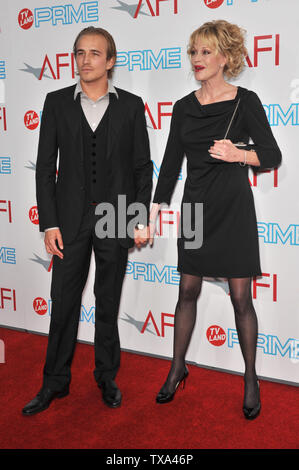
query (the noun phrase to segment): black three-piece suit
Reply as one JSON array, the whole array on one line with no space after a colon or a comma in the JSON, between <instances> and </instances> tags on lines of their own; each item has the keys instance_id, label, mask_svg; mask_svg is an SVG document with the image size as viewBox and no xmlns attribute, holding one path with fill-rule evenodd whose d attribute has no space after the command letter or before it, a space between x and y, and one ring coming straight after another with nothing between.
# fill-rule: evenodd
<instances>
[{"instance_id":1,"label":"black three-piece suit","mask_svg":"<svg viewBox=\"0 0 299 470\"><path fill-rule=\"evenodd\" d=\"M89 270L91 250L94 250L96 266L94 289L96 299L95 320L95 378L98 383L115 378L120 363L120 348L117 323L117 319L122 283L126 268L128 249L134 245L134 241L130 236L99 239L95 234L95 224L99 217L95 213L96 203L109 202L117 211L118 195L126 195L126 205L136 202L144 203L148 212L152 186L152 165L142 99L116 87L118 98L110 92L109 105L95 132L91 129L84 115L78 95L74 100L75 85L48 94L45 101L41 124L36 173L37 197L40 231L56 226L60 228L64 245L62 261L58 256L54 256L51 291L52 307L47 356L44 371L44 385L54 390L60 390L71 382L70 368L76 341L82 294ZM59 155L59 165L57 170L57 156ZM148 223L144 219L139 223Z\"/></svg>"}]
</instances>

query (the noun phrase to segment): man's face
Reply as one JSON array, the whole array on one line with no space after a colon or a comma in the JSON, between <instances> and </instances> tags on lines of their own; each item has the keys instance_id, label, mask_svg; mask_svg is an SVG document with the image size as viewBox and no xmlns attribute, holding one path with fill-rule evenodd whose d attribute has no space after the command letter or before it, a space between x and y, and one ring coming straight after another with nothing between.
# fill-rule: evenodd
<instances>
[{"instance_id":1,"label":"man's face","mask_svg":"<svg viewBox=\"0 0 299 470\"><path fill-rule=\"evenodd\" d=\"M108 70L113 67L115 60L114 58L107 60L107 41L104 36L96 34L90 34L88 35L83 35L78 41L76 49L76 59L77 67L80 78L83 82L89 83L97 81L107 77Z\"/></svg>"}]
</instances>

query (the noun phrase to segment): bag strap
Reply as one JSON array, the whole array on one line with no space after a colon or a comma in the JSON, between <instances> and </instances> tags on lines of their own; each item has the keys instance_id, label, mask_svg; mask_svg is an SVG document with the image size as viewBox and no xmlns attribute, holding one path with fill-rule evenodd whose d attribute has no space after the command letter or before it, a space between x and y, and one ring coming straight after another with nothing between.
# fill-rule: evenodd
<instances>
[{"instance_id":1,"label":"bag strap","mask_svg":"<svg viewBox=\"0 0 299 470\"><path fill-rule=\"evenodd\" d=\"M224 137L224 141L226 139L228 134L234 118L240 102L240 97L237 103L234 111L229 124L226 132Z\"/></svg>"}]
</instances>

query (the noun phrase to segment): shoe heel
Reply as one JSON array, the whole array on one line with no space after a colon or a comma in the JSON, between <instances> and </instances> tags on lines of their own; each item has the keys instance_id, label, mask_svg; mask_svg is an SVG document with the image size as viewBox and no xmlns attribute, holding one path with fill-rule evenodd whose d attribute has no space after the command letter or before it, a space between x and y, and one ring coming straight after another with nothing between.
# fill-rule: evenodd
<instances>
[{"instance_id":1,"label":"shoe heel","mask_svg":"<svg viewBox=\"0 0 299 470\"><path fill-rule=\"evenodd\" d=\"M259 416L261 409L261 402L259 397L259 400L256 406L252 408L243 407L243 411L244 417L248 420L253 420ZM258 380L257 381L258 388L260 391L260 384Z\"/></svg>"},{"instance_id":2,"label":"shoe heel","mask_svg":"<svg viewBox=\"0 0 299 470\"><path fill-rule=\"evenodd\" d=\"M189 372L186 366L183 378L181 380L181 389L184 390L186 385L186 380L189 374Z\"/></svg>"}]
</instances>

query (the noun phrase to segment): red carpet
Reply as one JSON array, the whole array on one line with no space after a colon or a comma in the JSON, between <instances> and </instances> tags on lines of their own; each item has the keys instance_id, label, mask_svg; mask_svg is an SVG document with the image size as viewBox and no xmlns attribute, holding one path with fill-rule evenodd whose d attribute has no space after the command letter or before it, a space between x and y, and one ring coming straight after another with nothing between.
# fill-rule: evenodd
<instances>
[{"instance_id":1,"label":"red carpet","mask_svg":"<svg viewBox=\"0 0 299 470\"><path fill-rule=\"evenodd\" d=\"M93 377L93 346L82 344L77 345L72 371L73 378L69 395L63 399L53 401L49 409L32 417L22 417L21 408L35 396L41 385L41 376L48 337L1 328L0 337L5 343L5 363L0 365L0 387L1 391L0 414L1 423L0 434L0 449L299 449L299 391L297 387L261 381L262 412L254 422L245 420L242 413L243 378L236 375L212 371L194 366L189 367L190 373L184 391L178 390L174 402L164 405L155 404L155 396L168 372L169 365L168 361L123 352L121 368L117 378L117 382L123 394L123 402L120 408L111 410L104 405Z\"/></svg>"}]
</instances>

